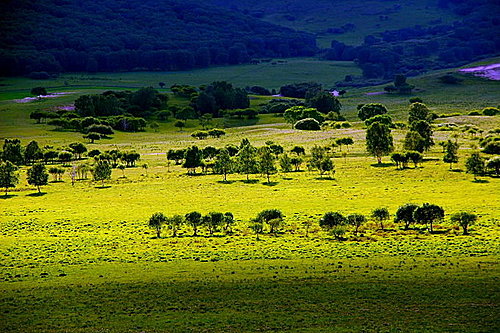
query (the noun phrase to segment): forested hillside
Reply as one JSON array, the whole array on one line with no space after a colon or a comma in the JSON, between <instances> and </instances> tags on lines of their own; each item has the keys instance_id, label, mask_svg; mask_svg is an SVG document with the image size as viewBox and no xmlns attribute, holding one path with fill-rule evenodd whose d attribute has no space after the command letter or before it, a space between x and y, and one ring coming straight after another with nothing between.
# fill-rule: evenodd
<instances>
[{"instance_id":1,"label":"forested hillside","mask_svg":"<svg viewBox=\"0 0 500 333\"><path fill-rule=\"evenodd\" d=\"M40 71L56 72L63 71L86 71L90 72L128 70L183 70L212 65L236 64L250 61L254 57L279 57L313 55L316 51L315 40L311 35L261 21L246 15L189 1L167 0L107 0L98 2L71 0L14 0L0 2L0 11L10 15L2 15L0 30L0 75L17 75Z\"/></svg>"},{"instance_id":2,"label":"forested hillside","mask_svg":"<svg viewBox=\"0 0 500 333\"><path fill-rule=\"evenodd\" d=\"M390 80L397 74L415 75L434 69L461 66L465 63L500 54L500 19L491 13L500 13L500 1L433 0L418 2L406 0L330 1L322 0L311 2L295 0L258 1L254 0L209 0L203 2L172 0L106 0L97 2L70 0L7 0L0 3L0 11L9 15L3 15L0 22L0 75L30 75L38 79L37 73L125 71L167 71L188 70L216 65L230 65L256 62L258 58L309 56L330 60L355 61L363 71L364 79L353 80L357 82L370 78Z\"/></svg>"}]
</instances>

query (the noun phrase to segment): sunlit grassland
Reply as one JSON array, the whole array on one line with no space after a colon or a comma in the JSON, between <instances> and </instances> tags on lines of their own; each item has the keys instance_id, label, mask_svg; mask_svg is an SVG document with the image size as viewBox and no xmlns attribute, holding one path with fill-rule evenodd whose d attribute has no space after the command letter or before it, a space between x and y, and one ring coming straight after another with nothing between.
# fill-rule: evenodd
<instances>
[{"instance_id":1,"label":"sunlit grassland","mask_svg":"<svg viewBox=\"0 0 500 333\"><path fill-rule=\"evenodd\" d=\"M114 171L105 188L90 180L79 180L72 186L67 173L61 182L51 182L40 196L25 181L27 167L20 170L22 182L8 197L0 196L0 332L250 332L255 331L330 332L494 332L499 330L498 277L500 198L500 178L482 177L477 181L464 171L464 162L479 140L460 134L459 163L451 170L443 161L439 145L426 154L426 161L416 168L397 171L386 156L381 167L365 153L365 128L356 118L357 103L383 102L395 119L406 120L409 96L364 95L383 88L377 87L350 91L342 100L345 115L353 123L353 128L312 132L294 130L277 115L261 115L257 121L214 121L214 125L226 128L227 135L219 139L195 140L189 134L200 127L196 120L189 120L183 132L173 127L173 122L160 122L159 132L116 133L110 138L86 145L90 149L136 150L142 155L137 167ZM335 174L322 177L316 172L303 171L271 175L271 185L260 175L251 175L247 184L245 175L230 174L226 183L220 175L187 176L184 168L167 163L165 153L170 149L193 145L222 147L248 138L256 147L272 140L288 149L301 144L309 151L316 144L324 145L346 135L354 139L355 145L335 151ZM382 232L371 219L356 236L349 230L346 241L337 241L318 227L318 220L325 211L369 214L374 208L387 207L393 215L398 206L408 202L440 204L446 211L446 219L435 226L436 233L429 234L422 225L406 232L390 220ZM72 86L56 88L76 94L25 104L10 103L11 92L0 93L0 138L20 138L24 146L31 140L58 148L82 140L82 133L60 131L29 119L30 111L70 104L81 94L111 89L102 85L97 89ZM438 73L409 80L422 90L416 93L436 113L467 112L498 103L498 83L467 77L463 84L449 87L437 83ZM201 237L192 237L192 230L186 225L175 239L166 228L159 240L146 225L151 213L182 214L195 210L233 212L237 221L233 234L201 232ZM279 208L285 215L286 227L277 235L262 234L259 241L248 227L248 221L264 208ZM465 236L448 220L451 213L465 210L479 215L479 222L471 228L471 236ZM499 117L460 116L436 121L476 125L485 130L500 127ZM160 80L149 73L124 74L136 80L131 86L146 86ZM393 131L397 151L402 149L404 130ZM435 142L447 140L454 132L434 131ZM27 97L28 84L41 84L20 78L17 85ZM187 105L187 100L171 96L170 104ZM252 97L252 106L270 98ZM313 221L308 237L303 222Z\"/></svg>"}]
</instances>

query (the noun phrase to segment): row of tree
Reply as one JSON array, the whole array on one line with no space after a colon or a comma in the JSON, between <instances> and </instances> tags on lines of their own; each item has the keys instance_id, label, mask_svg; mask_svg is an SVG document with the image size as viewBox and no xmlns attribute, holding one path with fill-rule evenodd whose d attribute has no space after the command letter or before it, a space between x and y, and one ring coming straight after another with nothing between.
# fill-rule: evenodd
<instances>
[{"instance_id":1,"label":"row of tree","mask_svg":"<svg viewBox=\"0 0 500 333\"><path fill-rule=\"evenodd\" d=\"M236 221L232 213L211 212L205 215L195 211L182 215L165 216L162 212L155 213L148 219L148 226L155 230L157 238L161 237L162 230L165 226L172 231L172 236L176 237L182 226L186 225L192 228L193 236L197 236L200 229L205 228L210 235L221 231L231 235ZM354 235L358 235L359 229L370 219L380 225L380 230L385 231L384 223L390 220L391 216L387 208L375 208L369 217L358 213L344 215L340 212L326 212L319 220L319 226L337 239L342 240L348 226L352 226ZM420 206L410 202L399 207L395 213L394 222L404 226L404 230L409 230L413 224L425 225L432 234L434 224L444 219L445 213L443 208L435 204L425 203ZM256 235L259 241L259 235L267 231L275 235L283 230L285 223L285 216L279 209L265 209L258 213L256 217L249 221L248 226ZM462 211L451 215L449 220L463 229L463 234L467 236L470 227L477 221L477 215ZM309 229L313 224L313 220L307 220L302 223L308 237Z\"/></svg>"}]
</instances>

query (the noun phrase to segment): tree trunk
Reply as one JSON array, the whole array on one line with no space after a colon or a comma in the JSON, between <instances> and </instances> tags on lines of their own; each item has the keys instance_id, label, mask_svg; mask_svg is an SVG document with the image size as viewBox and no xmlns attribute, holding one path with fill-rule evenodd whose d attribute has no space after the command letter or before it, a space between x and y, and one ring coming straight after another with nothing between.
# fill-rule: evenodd
<instances>
[{"instance_id":1,"label":"tree trunk","mask_svg":"<svg viewBox=\"0 0 500 333\"><path fill-rule=\"evenodd\" d=\"M194 230L193 236L197 236L197 228L195 227L193 227L193 232Z\"/></svg>"},{"instance_id":2,"label":"tree trunk","mask_svg":"<svg viewBox=\"0 0 500 333\"><path fill-rule=\"evenodd\" d=\"M268 183L270 183L270 176L268 172L267 177Z\"/></svg>"},{"instance_id":3,"label":"tree trunk","mask_svg":"<svg viewBox=\"0 0 500 333\"><path fill-rule=\"evenodd\" d=\"M382 220L380 221L381 229L383 232L384 230L383 221Z\"/></svg>"},{"instance_id":4,"label":"tree trunk","mask_svg":"<svg viewBox=\"0 0 500 333\"><path fill-rule=\"evenodd\" d=\"M41 186L37 185L38 193L41 193L40 187Z\"/></svg>"},{"instance_id":5,"label":"tree trunk","mask_svg":"<svg viewBox=\"0 0 500 333\"><path fill-rule=\"evenodd\" d=\"M378 164L381 164L382 162L381 158L383 158L381 156L377 156Z\"/></svg>"},{"instance_id":6,"label":"tree trunk","mask_svg":"<svg viewBox=\"0 0 500 333\"><path fill-rule=\"evenodd\" d=\"M160 238L161 233L160 229L157 229L157 238Z\"/></svg>"},{"instance_id":7,"label":"tree trunk","mask_svg":"<svg viewBox=\"0 0 500 333\"><path fill-rule=\"evenodd\" d=\"M432 234L433 230L433 223L431 220L430 225L430 231Z\"/></svg>"}]
</instances>

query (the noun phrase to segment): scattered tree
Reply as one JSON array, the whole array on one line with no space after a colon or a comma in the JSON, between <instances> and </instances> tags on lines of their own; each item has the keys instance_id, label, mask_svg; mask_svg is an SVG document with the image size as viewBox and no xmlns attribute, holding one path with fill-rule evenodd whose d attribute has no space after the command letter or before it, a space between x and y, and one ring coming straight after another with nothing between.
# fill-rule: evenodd
<instances>
[{"instance_id":1,"label":"scattered tree","mask_svg":"<svg viewBox=\"0 0 500 333\"><path fill-rule=\"evenodd\" d=\"M364 215L360 214L352 214L348 216L347 219L348 224L349 224L355 227L355 234L357 235L359 227L366 223L366 218Z\"/></svg>"},{"instance_id":2,"label":"scattered tree","mask_svg":"<svg viewBox=\"0 0 500 333\"><path fill-rule=\"evenodd\" d=\"M215 168L216 172L223 175L223 181L226 182L227 180L227 174L232 172L233 168L233 162L227 150L227 149L222 148L219 152L216 158L215 163Z\"/></svg>"},{"instance_id":3,"label":"scattered tree","mask_svg":"<svg viewBox=\"0 0 500 333\"><path fill-rule=\"evenodd\" d=\"M98 160L92 171L93 177L95 181L101 181L102 183L103 188L104 186L104 181L107 180L111 179L112 170L111 166L107 160Z\"/></svg>"},{"instance_id":4,"label":"scattered tree","mask_svg":"<svg viewBox=\"0 0 500 333\"><path fill-rule=\"evenodd\" d=\"M486 164L486 168L491 169L489 170L494 170L496 176L500 176L500 156L495 156L487 161Z\"/></svg>"},{"instance_id":5,"label":"scattered tree","mask_svg":"<svg viewBox=\"0 0 500 333\"><path fill-rule=\"evenodd\" d=\"M161 238L161 232L163 225L167 220L167 219L163 213L159 212L153 214L150 218L148 222L148 226L156 231L157 238Z\"/></svg>"},{"instance_id":6,"label":"scattered tree","mask_svg":"<svg viewBox=\"0 0 500 333\"><path fill-rule=\"evenodd\" d=\"M275 160L276 158L269 147L265 146L258 149L257 162L258 168L261 173L266 175L267 177L267 183L270 183L270 175L276 172L277 170L275 164Z\"/></svg>"},{"instance_id":7,"label":"scattered tree","mask_svg":"<svg viewBox=\"0 0 500 333\"><path fill-rule=\"evenodd\" d=\"M376 122L367 128L366 139L366 144L368 152L377 158L379 164L383 163L382 162L382 156L389 154L393 151L393 139L390 128L386 125Z\"/></svg>"},{"instance_id":8,"label":"scattered tree","mask_svg":"<svg viewBox=\"0 0 500 333\"><path fill-rule=\"evenodd\" d=\"M474 175L474 180L477 180L477 176L483 175L484 173L485 167L485 163L483 158L481 158L479 153L472 153L468 159L466 161L466 167L467 173L470 173Z\"/></svg>"},{"instance_id":9,"label":"scattered tree","mask_svg":"<svg viewBox=\"0 0 500 333\"><path fill-rule=\"evenodd\" d=\"M452 168L452 164L458 162L458 150L459 146L458 142L454 142L450 140L449 140L445 143L444 147L445 151L445 155L443 157L443 161L450 164L450 171Z\"/></svg>"},{"instance_id":10,"label":"scattered tree","mask_svg":"<svg viewBox=\"0 0 500 333\"><path fill-rule=\"evenodd\" d=\"M280 167L282 171L283 172L287 173L292 171L292 164L291 159L288 155L288 154L285 153L280 156L279 161Z\"/></svg>"},{"instance_id":11,"label":"scattered tree","mask_svg":"<svg viewBox=\"0 0 500 333\"><path fill-rule=\"evenodd\" d=\"M433 223L440 220L444 219L444 209L439 206L434 204L424 203L423 206L416 208L413 214L413 217L416 223L423 224L430 224L430 232L433 232Z\"/></svg>"},{"instance_id":12,"label":"scattered tree","mask_svg":"<svg viewBox=\"0 0 500 333\"><path fill-rule=\"evenodd\" d=\"M362 105L358 112L358 117L363 121L375 116L385 114L387 113L387 109L384 104L374 103L370 103Z\"/></svg>"},{"instance_id":13,"label":"scattered tree","mask_svg":"<svg viewBox=\"0 0 500 333\"><path fill-rule=\"evenodd\" d=\"M465 212L457 212L459 213L455 213L450 216L450 221L459 225L463 230L463 235L468 235L468 230L469 226L473 225L477 220L477 215L471 213Z\"/></svg>"},{"instance_id":14,"label":"scattered tree","mask_svg":"<svg viewBox=\"0 0 500 333\"><path fill-rule=\"evenodd\" d=\"M18 174L16 172L18 168L18 167L11 162L10 161L6 161L4 162L0 162L0 187L5 188L5 196L9 195L8 194L8 189L12 187L13 188L18 184L19 178Z\"/></svg>"},{"instance_id":15,"label":"scattered tree","mask_svg":"<svg viewBox=\"0 0 500 333\"><path fill-rule=\"evenodd\" d=\"M200 167L202 165L203 159L203 155L201 150L196 146L192 146L192 147L187 148L184 158L185 160L183 166L183 167L188 169L188 174L196 174L196 168Z\"/></svg>"},{"instance_id":16,"label":"scattered tree","mask_svg":"<svg viewBox=\"0 0 500 333\"><path fill-rule=\"evenodd\" d=\"M269 225L270 229L269 233L276 233L282 225L283 223L283 219L284 217L281 211L277 209L267 209L260 212L255 219L256 222L265 223Z\"/></svg>"},{"instance_id":17,"label":"scattered tree","mask_svg":"<svg viewBox=\"0 0 500 333\"><path fill-rule=\"evenodd\" d=\"M44 165L40 163L36 163L38 164L34 164L29 170L28 168L27 177L28 184L36 186L38 190L38 193L41 193L40 187L48 184L48 178L49 176Z\"/></svg>"},{"instance_id":18,"label":"scattered tree","mask_svg":"<svg viewBox=\"0 0 500 333\"><path fill-rule=\"evenodd\" d=\"M190 225L193 229L193 236L197 236L197 233L198 229L202 224L202 217L201 213L197 212L196 210L185 215L185 217L186 223Z\"/></svg>"},{"instance_id":19,"label":"scattered tree","mask_svg":"<svg viewBox=\"0 0 500 333\"><path fill-rule=\"evenodd\" d=\"M389 219L390 217L390 215L388 210L389 209L381 207L383 208L377 208L372 211L372 213L371 217L375 220L380 223L380 229L384 231L384 227L383 222Z\"/></svg>"},{"instance_id":20,"label":"scattered tree","mask_svg":"<svg viewBox=\"0 0 500 333\"><path fill-rule=\"evenodd\" d=\"M395 222L398 223L404 223L405 225L404 230L408 230L411 224L415 223L414 212L418 207L418 205L408 203L399 207L397 211L396 210Z\"/></svg>"}]
</instances>

